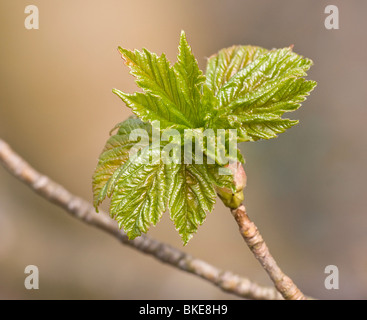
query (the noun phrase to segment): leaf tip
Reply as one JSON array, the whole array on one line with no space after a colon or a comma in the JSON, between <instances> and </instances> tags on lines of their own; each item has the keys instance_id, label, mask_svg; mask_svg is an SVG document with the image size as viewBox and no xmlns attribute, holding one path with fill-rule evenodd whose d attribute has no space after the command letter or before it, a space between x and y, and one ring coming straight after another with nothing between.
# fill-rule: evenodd
<instances>
[{"instance_id":1,"label":"leaf tip","mask_svg":"<svg viewBox=\"0 0 367 320\"><path fill-rule=\"evenodd\" d=\"M184 48L186 48L184 47L189 48L190 51L191 49L188 43L186 35L184 31L185 30L181 30L180 36L179 47L180 52L182 47Z\"/></svg>"},{"instance_id":2,"label":"leaf tip","mask_svg":"<svg viewBox=\"0 0 367 320\"><path fill-rule=\"evenodd\" d=\"M118 89L114 88L113 87L112 92L122 99L123 99L124 95L124 93Z\"/></svg>"},{"instance_id":3,"label":"leaf tip","mask_svg":"<svg viewBox=\"0 0 367 320\"><path fill-rule=\"evenodd\" d=\"M298 124L299 124L299 120L289 120L289 126L292 127Z\"/></svg>"},{"instance_id":4,"label":"leaf tip","mask_svg":"<svg viewBox=\"0 0 367 320\"><path fill-rule=\"evenodd\" d=\"M193 236L192 234L186 234L181 236L182 238L183 247L184 246L186 246Z\"/></svg>"},{"instance_id":5,"label":"leaf tip","mask_svg":"<svg viewBox=\"0 0 367 320\"><path fill-rule=\"evenodd\" d=\"M124 49L120 46L119 45L118 49L117 49L120 54L122 59L125 65L127 62L126 58L124 54Z\"/></svg>"}]
</instances>

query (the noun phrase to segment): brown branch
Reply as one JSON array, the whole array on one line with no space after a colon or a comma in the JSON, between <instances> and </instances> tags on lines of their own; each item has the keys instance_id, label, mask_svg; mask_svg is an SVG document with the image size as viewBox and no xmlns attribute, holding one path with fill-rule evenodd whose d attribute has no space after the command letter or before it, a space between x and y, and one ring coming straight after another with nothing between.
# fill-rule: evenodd
<instances>
[{"instance_id":1,"label":"brown branch","mask_svg":"<svg viewBox=\"0 0 367 320\"><path fill-rule=\"evenodd\" d=\"M125 233L120 230L115 222L106 214L102 212L97 214L91 204L83 199L72 194L62 186L52 180L48 177L38 172L10 148L10 146L0 139L0 162L9 172L27 185L34 191L47 200L54 203L62 208L72 216L88 224L103 230L109 233L115 237L122 243L141 252L148 254L160 261L187 272L200 277L217 286L224 291L247 299L269 300L282 299L282 297L275 288L267 287L262 287L246 278L241 277L228 271L222 271L214 266L204 261L191 256L177 249L153 239L143 236L130 241Z\"/></svg>"},{"instance_id":2,"label":"brown branch","mask_svg":"<svg viewBox=\"0 0 367 320\"><path fill-rule=\"evenodd\" d=\"M255 224L250 220L246 212L245 206L241 204L238 208L231 211L239 227L241 235L256 258L269 275L275 286L285 299L290 300L305 300L306 298L290 278L283 273L270 253L267 246Z\"/></svg>"}]
</instances>

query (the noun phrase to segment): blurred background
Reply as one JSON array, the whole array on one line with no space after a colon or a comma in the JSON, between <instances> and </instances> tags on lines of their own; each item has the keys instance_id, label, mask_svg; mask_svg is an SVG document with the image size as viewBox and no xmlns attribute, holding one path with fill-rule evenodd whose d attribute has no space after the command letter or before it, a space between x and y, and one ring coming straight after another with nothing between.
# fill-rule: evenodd
<instances>
[{"instance_id":1,"label":"blurred background","mask_svg":"<svg viewBox=\"0 0 367 320\"><path fill-rule=\"evenodd\" d=\"M72 192L88 200L92 199L91 176L110 130L114 125L130 116L131 112L110 90L115 87L129 93L137 89L117 51L119 45L132 49L145 47L157 53L165 52L171 61L175 61L180 30L185 31L201 68L205 70L206 58L220 49L235 44L251 44L269 48L294 45L294 51L312 59L314 63L308 78L318 81L318 86L299 111L289 115L294 119L300 119L300 123L274 140L243 144L248 182L245 195L248 212L261 231L278 263L305 293L322 299L367 299L367 199L366 195L367 159L366 122L367 118L366 61L367 2L355 0L343 1L270 0L128 1L35 0L30 3L39 6L40 30L28 30L24 28L25 8L30 1L1 0L0 8L0 136L37 169L62 184ZM202 280L172 268L120 244L107 234L78 222L63 211L41 198L11 176L0 165L0 299L236 299ZM147 234L216 265L248 277L262 285L272 284L243 241L229 212L218 202L214 211L185 248L167 215ZM324 27L325 7L330 4L338 5L340 17L340 30L328 30ZM40 273L40 290L24 289L25 267L31 264L38 265ZM339 290L325 290L326 265L337 265L340 275Z\"/></svg>"}]
</instances>

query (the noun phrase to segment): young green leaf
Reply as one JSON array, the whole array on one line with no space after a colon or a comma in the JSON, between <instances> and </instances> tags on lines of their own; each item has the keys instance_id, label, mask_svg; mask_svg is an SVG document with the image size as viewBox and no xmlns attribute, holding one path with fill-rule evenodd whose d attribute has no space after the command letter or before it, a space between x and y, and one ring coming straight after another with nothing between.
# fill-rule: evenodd
<instances>
[{"instance_id":1,"label":"young green leaf","mask_svg":"<svg viewBox=\"0 0 367 320\"><path fill-rule=\"evenodd\" d=\"M151 126L138 119L130 118L116 126L118 130L117 134L110 137L107 142L101 154L93 176L92 188L93 186L94 205L97 209L99 204L102 202L107 195L108 185L112 182L111 178L118 168L121 168L125 162L129 159L131 149L138 144L136 140L131 139L130 135L134 130L139 129L147 132L148 137L151 131Z\"/></svg>"},{"instance_id":2,"label":"young green leaf","mask_svg":"<svg viewBox=\"0 0 367 320\"><path fill-rule=\"evenodd\" d=\"M185 245L205 219L207 213L212 211L216 195L214 185L231 187L231 175L218 175L219 164L207 165L207 160L204 153L204 164L186 164L182 161L177 164L167 162L167 155L163 154L164 144L158 149L152 147L152 127L138 119L131 118L116 126L119 131L108 140L99 160L93 179L94 202L96 209L106 196L111 197L110 215L119 222L119 226L123 228L131 240L142 233L147 232L150 226L157 224L168 203L171 213L171 217ZM146 130L148 139L141 139L139 143L131 135L136 130ZM184 155L184 145L181 145L181 155ZM138 153L138 149L143 149Z\"/></svg>"},{"instance_id":3,"label":"young green leaf","mask_svg":"<svg viewBox=\"0 0 367 320\"><path fill-rule=\"evenodd\" d=\"M283 81L293 78L296 79L305 76L307 71L311 65L312 61L304 58L292 52L290 48L285 48L271 51L266 54L261 56L231 77L229 81L219 89L218 95L221 107L233 110L240 107L245 102L251 100L252 96L260 97L266 92L276 89L281 85Z\"/></svg>"},{"instance_id":4,"label":"young green leaf","mask_svg":"<svg viewBox=\"0 0 367 320\"><path fill-rule=\"evenodd\" d=\"M240 141L250 141L274 138L279 134L297 123L297 121L280 118L286 112L293 111L300 107L300 104L316 85L315 81L307 81L303 79L312 62L292 52L289 48L271 51L262 55L235 74L218 90L217 97L219 101L218 106L219 110L209 124L217 128L224 126L240 130Z\"/></svg>"},{"instance_id":5,"label":"young green leaf","mask_svg":"<svg viewBox=\"0 0 367 320\"><path fill-rule=\"evenodd\" d=\"M140 154L130 157L128 161L124 164L123 168L119 175L111 200L110 211L111 216L118 221L120 227L123 227L130 239L134 239L136 236L140 236L142 232L147 232L151 224L155 225L159 220L162 214L166 209L169 182L171 174L169 165L164 164L160 155L160 149L148 147L145 147Z\"/></svg>"},{"instance_id":6,"label":"young green leaf","mask_svg":"<svg viewBox=\"0 0 367 320\"><path fill-rule=\"evenodd\" d=\"M215 202L216 194L211 178L210 178L206 164L178 164L175 168L173 176L173 182L170 189L169 202L170 215L185 245L192 237L194 233L196 233L198 226L202 224L206 217L207 213L212 211Z\"/></svg>"},{"instance_id":7,"label":"young green leaf","mask_svg":"<svg viewBox=\"0 0 367 320\"><path fill-rule=\"evenodd\" d=\"M233 46L221 50L216 54L210 57L208 60L206 72L206 83L209 89L215 94L217 94L218 90L235 74L257 58L261 55L267 52L267 50L263 48L254 46Z\"/></svg>"},{"instance_id":8,"label":"young green leaf","mask_svg":"<svg viewBox=\"0 0 367 320\"><path fill-rule=\"evenodd\" d=\"M133 94L128 94L124 93L117 89L113 89L113 92L117 95L124 101L127 106L131 108L134 113L142 120L148 122L159 121L162 129L170 128L180 130L182 130L186 128L190 128L191 124L187 121L185 117L181 112L174 108L170 108L169 105L165 104L162 99L159 98L148 93L143 93L137 92Z\"/></svg>"},{"instance_id":9,"label":"young green leaf","mask_svg":"<svg viewBox=\"0 0 367 320\"><path fill-rule=\"evenodd\" d=\"M205 81L205 77L202 72L199 68L198 63L196 59L192 53L191 48L188 43L184 31L182 31L181 34L179 48L179 53L177 57L177 61L174 66L174 68L178 81L180 85L180 90L183 96L188 107L189 111L193 111L195 119L196 126L199 127L203 126L203 110L201 110L201 102L200 104L201 97L200 92L201 86Z\"/></svg>"},{"instance_id":10,"label":"young green leaf","mask_svg":"<svg viewBox=\"0 0 367 320\"><path fill-rule=\"evenodd\" d=\"M141 51L136 50L133 52L119 47L119 50L127 66L131 69L131 72L136 78L137 85L145 91L145 95L137 93L133 95L126 94L116 89L112 90L134 111L134 113L144 121L163 120L161 125L162 129L169 127L172 128L182 127L191 128L196 128L202 126L202 118L199 112L200 106L200 85L204 82L205 78L199 69L196 60L192 54L191 49L186 40L184 32L182 31L179 48L178 61L173 68L163 54L159 57L145 49Z\"/></svg>"}]
</instances>

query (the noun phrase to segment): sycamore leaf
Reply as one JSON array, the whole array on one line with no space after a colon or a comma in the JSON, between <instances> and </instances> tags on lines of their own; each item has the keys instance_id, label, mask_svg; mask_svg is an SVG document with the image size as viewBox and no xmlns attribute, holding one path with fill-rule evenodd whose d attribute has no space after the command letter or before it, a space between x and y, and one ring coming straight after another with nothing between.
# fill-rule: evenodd
<instances>
[{"instance_id":1,"label":"sycamore leaf","mask_svg":"<svg viewBox=\"0 0 367 320\"><path fill-rule=\"evenodd\" d=\"M212 211L215 201L216 195L210 175L209 177L207 166L204 164L179 164L175 166L173 177L173 182L170 189L169 202L170 215L185 245L191 239L194 233L196 233L198 226L202 224L206 217L207 213Z\"/></svg>"},{"instance_id":2,"label":"sycamore leaf","mask_svg":"<svg viewBox=\"0 0 367 320\"><path fill-rule=\"evenodd\" d=\"M234 109L240 107L243 102L248 100L247 94L251 94L257 96L261 95L263 90L270 90L278 87L282 81L292 78L299 78L305 76L307 71L311 65L312 61L304 58L292 52L290 48L285 48L271 51L261 56L231 77L229 81L219 89L218 95L221 107L224 108Z\"/></svg>"},{"instance_id":3,"label":"sycamore leaf","mask_svg":"<svg viewBox=\"0 0 367 320\"><path fill-rule=\"evenodd\" d=\"M200 90L199 86L205 79L198 67L197 62L192 54L184 33L182 31L179 48L178 61L173 68L164 54L159 57L145 49L132 51L119 47L119 50L127 66L131 69L131 73L136 77L136 82L144 91L147 96L144 98L142 94L129 95L116 89L112 90L134 111L136 115L145 121L161 120L166 119L160 127L165 128L165 124L169 127L176 128L172 123L180 127L195 128L202 126L202 121L201 116L198 112L200 100Z\"/></svg>"},{"instance_id":4,"label":"sycamore leaf","mask_svg":"<svg viewBox=\"0 0 367 320\"><path fill-rule=\"evenodd\" d=\"M239 128L241 140L244 141L255 141L261 139L267 139L276 138L278 134L285 132L288 129L295 125L299 122L298 120L284 119L278 117L270 120L270 116L269 119L258 121L252 121L248 124L244 124Z\"/></svg>"},{"instance_id":5,"label":"sycamore leaf","mask_svg":"<svg viewBox=\"0 0 367 320\"><path fill-rule=\"evenodd\" d=\"M217 54L211 56L208 60L206 74L206 83L209 89L215 94L217 94L218 90L235 74L242 69L251 62L261 55L267 52L267 50L263 48L255 46L234 46L220 50Z\"/></svg>"},{"instance_id":6,"label":"sycamore leaf","mask_svg":"<svg viewBox=\"0 0 367 320\"><path fill-rule=\"evenodd\" d=\"M164 164L160 155L160 148L145 147L140 154L136 154L125 163L118 177L111 200L110 211L110 215L118 221L120 227L122 227L129 237L129 239L134 239L136 236L140 236L142 232L147 232L151 224L155 225L159 220L162 214L166 210L168 190L170 185L171 174L169 165Z\"/></svg>"},{"instance_id":7,"label":"sycamore leaf","mask_svg":"<svg viewBox=\"0 0 367 320\"><path fill-rule=\"evenodd\" d=\"M293 111L299 108L300 104L316 85L315 81L307 81L302 78L313 62L292 52L290 48L278 50L274 50L262 55L235 74L220 88L217 95L219 110L211 121L210 125L217 128L225 126L239 130L240 136L239 141L250 141L273 138L299 122L292 120L280 118L286 112Z\"/></svg>"},{"instance_id":8,"label":"sycamore leaf","mask_svg":"<svg viewBox=\"0 0 367 320\"><path fill-rule=\"evenodd\" d=\"M148 122L159 121L161 129L169 128L181 130L190 127L190 123L186 121L186 118L179 112L174 108L169 108L169 106L163 102L163 100L150 94L142 93L138 92L131 94L124 93L117 89L113 89L113 92L117 95L124 101L127 106L131 108L134 113L142 120Z\"/></svg>"},{"instance_id":9,"label":"sycamore leaf","mask_svg":"<svg viewBox=\"0 0 367 320\"><path fill-rule=\"evenodd\" d=\"M212 119L216 116L219 103L219 102L214 93L208 86L207 84L203 84L202 88L201 103L201 107L203 118L204 123L207 128L211 128L210 124Z\"/></svg>"},{"instance_id":10,"label":"sycamore leaf","mask_svg":"<svg viewBox=\"0 0 367 320\"><path fill-rule=\"evenodd\" d=\"M94 204L97 210L98 205L103 201L107 194L109 184L109 180L111 183L111 178L118 168L120 168L129 158L130 149L137 145L137 140L130 139L130 134L133 130L138 129L146 131L149 134L151 130L151 126L138 119L130 118L116 126L118 130L117 134L112 136L108 139L104 148L99 158L99 160L93 176L93 180L92 184L93 188Z\"/></svg>"},{"instance_id":11,"label":"sycamore leaf","mask_svg":"<svg viewBox=\"0 0 367 320\"><path fill-rule=\"evenodd\" d=\"M164 144L159 148L153 148L151 143L152 139L151 126L136 119L129 119L116 126L119 131L108 140L99 160L93 179L94 201L96 208L106 196L111 197L110 214L119 224L131 239L148 231L149 227L156 224L169 203L171 217L185 245L205 219L207 213L212 211L216 196L214 185L230 185L231 176L218 176L219 165L206 165L207 161L205 158L203 164L199 164L171 163L166 162L168 154L164 154ZM148 145L137 143L136 139L131 140L131 134L136 129L147 130ZM138 145L141 151L128 154ZM184 155L184 145L180 145L181 155Z\"/></svg>"},{"instance_id":12,"label":"sycamore leaf","mask_svg":"<svg viewBox=\"0 0 367 320\"><path fill-rule=\"evenodd\" d=\"M174 66L174 69L180 86L180 90L182 94L185 99L186 104L189 106L189 110L194 111L195 122L198 128L203 125L203 112L201 109L201 102L200 104L201 97L200 92L201 86L205 81L205 77L202 72L199 68L198 63L196 59L192 53L191 48L188 43L184 31L182 31L181 34L179 48L179 53L177 57L177 61Z\"/></svg>"}]
</instances>

